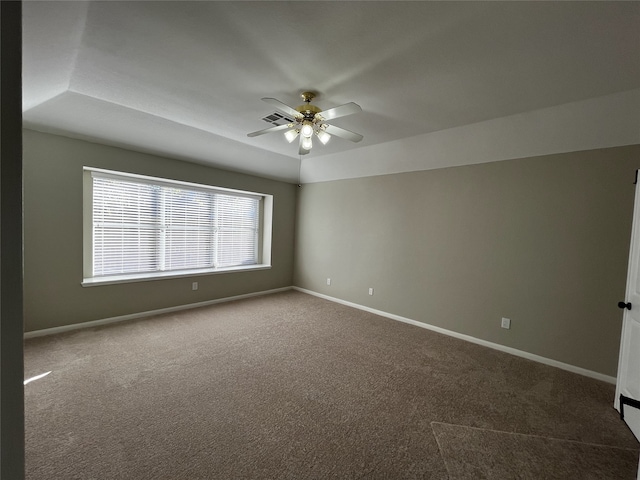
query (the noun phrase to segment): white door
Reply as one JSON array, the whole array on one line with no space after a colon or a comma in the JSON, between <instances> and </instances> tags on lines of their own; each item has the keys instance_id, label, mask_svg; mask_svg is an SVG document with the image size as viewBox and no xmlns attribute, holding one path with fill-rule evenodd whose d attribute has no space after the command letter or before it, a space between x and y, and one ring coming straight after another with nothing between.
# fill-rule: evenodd
<instances>
[{"instance_id":1,"label":"white door","mask_svg":"<svg viewBox=\"0 0 640 480\"><path fill-rule=\"evenodd\" d=\"M621 394L628 398L633 405L633 400L640 401L640 192L640 188L636 187L631 243L626 291L626 297L621 306L624 310L619 362L614 406L619 411L623 407L624 419L636 437L640 440L640 409L628 404L626 400L622 406L619 398Z\"/></svg>"}]
</instances>

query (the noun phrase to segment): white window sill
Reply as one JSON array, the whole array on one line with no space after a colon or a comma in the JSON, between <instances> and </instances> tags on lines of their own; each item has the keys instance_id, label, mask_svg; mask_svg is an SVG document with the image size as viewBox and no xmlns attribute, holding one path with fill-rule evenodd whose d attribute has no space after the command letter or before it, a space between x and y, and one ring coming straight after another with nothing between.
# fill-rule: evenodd
<instances>
[{"instance_id":1,"label":"white window sill","mask_svg":"<svg viewBox=\"0 0 640 480\"><path fill-rule=\"evenodd\" d=\"M207 269L182 270L178 271L157 272L134 274L118 275L84 278L81 284L84 287L89 287L125 283L141 282L148 281L170 279L174 278L199 276L217 274L251 271L271 269L271 265L265 264L252 265Z\"/></svg>"}]
</instances>

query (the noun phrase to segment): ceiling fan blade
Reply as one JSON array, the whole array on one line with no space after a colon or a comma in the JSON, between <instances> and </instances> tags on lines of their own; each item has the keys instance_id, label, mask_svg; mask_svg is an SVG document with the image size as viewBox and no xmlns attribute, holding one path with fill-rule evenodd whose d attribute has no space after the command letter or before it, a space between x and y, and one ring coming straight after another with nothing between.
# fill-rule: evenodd
<instances>
[{"instance_id":1,"label":"ceiling fan blade","mask_svg":"<svg viewBox=\"0 0 640 480\"><path fill-rule=\"evenodd\" d=\"M363 136L359 134L350 131L336 126L330 125L326 125L325 131L330 134L354 142L360 142L363 138Z\"/></svg>"},{"instance_id":2,"label":"ceiling fan blade","mask_svg":"<svg viewBox=\"0 0 640 480\"><path fill-rule=\"evenodd\" d=\"M362 111L361 107L355 103L351 102L346 104L335 107L321 112L317 115L321 116L325 120L330 120L352 114L357 113Z\"/></svg>"},{"instance_id":3,"label":"ceiling fan blade","mask_svg":"<svg viewBox=\"0 0 640 480\"><path fill-rule=\"evenodd\" d=\"M297 118L301 116L300 112L276 99L266 97L261 99L263 101L270 104L283 113L293 117L293 118Z\"/></svg>"},{"instance_id":4,"label":"ceiling fan blade","mask_svg":"<svg viewBox=\"0 0 640 480\"><path fill-rule=\"evenodd\" d=\"M299 155L304 155L308 154L310 150L305 149L303 146L303 138L305 138L301 135L300 134L299 147Z\"/></svg>"},{"instance_id":5,"label":"ceiling fan blade","mask_svg":"<svg viewBox=\"0 0 640 480\"><path fill-rule=\"evenodd\" d=\"M281 125L272 127L254 132L248 133L247 136L250 137L254 137L265 134L279 131L284 130L290 128L289 124L284 124L286 125Z\"/></svg>"}]
</instances>

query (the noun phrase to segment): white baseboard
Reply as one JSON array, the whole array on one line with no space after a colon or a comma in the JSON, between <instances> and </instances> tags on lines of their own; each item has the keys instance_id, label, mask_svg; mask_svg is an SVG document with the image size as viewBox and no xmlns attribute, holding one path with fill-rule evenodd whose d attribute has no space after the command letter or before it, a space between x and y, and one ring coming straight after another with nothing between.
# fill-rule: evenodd
<instances>
[{"instance_id":1,"label":"white baseboard","mask_svg":"<svg viewBox=\"0 0 640 480\"><path fill-rule=\"evenodd\" d=\"M391 319L423 328L514 355L609 383L616 384L616 378L569 364L513 348L491 342L404 317L347 301L295 286L280 288L189 304L97 320L33 331L24 333L24 338L26 339L66 332L81 329L94 327L161 314L201 307L215 304L291 290L295 290Z\"/></svg>"},{"instance_id":2,"label":"white baseboard","mask_svg":"<svg viewBox=\"0 0 640 480\"><path fill-rule=\"evenodd\" d=\"M195 303L137 313L91 321L68 325L33 331L24 333L24 339L56 334L81 329L105 325L130 320L161 314L201 307L226 302L291 290L292 286L286 287L228 297L218 299Z\"/></svg>"},{"instance_id":3,"label":"white baseboard","mask_svg":"<svg viewBox=\"0 0 640 480\"><path fill-rule=\"evenodd\" d=\"M443 334L504 352L551 366L616 385L616 379L617 378L558 361L520 350L473 337L432 325L407 318L340 299L302 288L294 286L292 289L305 293L319 297L330 301L348 306L388 318L413 325Z\"/></svg>"}]
</instances>

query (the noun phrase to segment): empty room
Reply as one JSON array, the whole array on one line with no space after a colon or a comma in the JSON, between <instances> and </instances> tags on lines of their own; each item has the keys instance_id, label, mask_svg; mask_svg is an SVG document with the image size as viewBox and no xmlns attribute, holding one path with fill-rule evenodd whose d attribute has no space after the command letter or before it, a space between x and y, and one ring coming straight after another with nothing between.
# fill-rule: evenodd
<instances>
[{"instance_id":1,"label":"empty room","mask_svg":"<svg viewBox=\"0 0 640 480\"><path fill-rule=\"evenodd\" d=\"M205 1L199 2L30 1L2 7L3 114L2 223L2 255L2 479L23 479L633 479L638 473L640 414L640 284L640 196L636 199L637 170L640 166L640 2ZM21 96L21 107L13 125L5 120ZM11 64L19 71L11 91Z\"/></svg>"}]
</instances>

